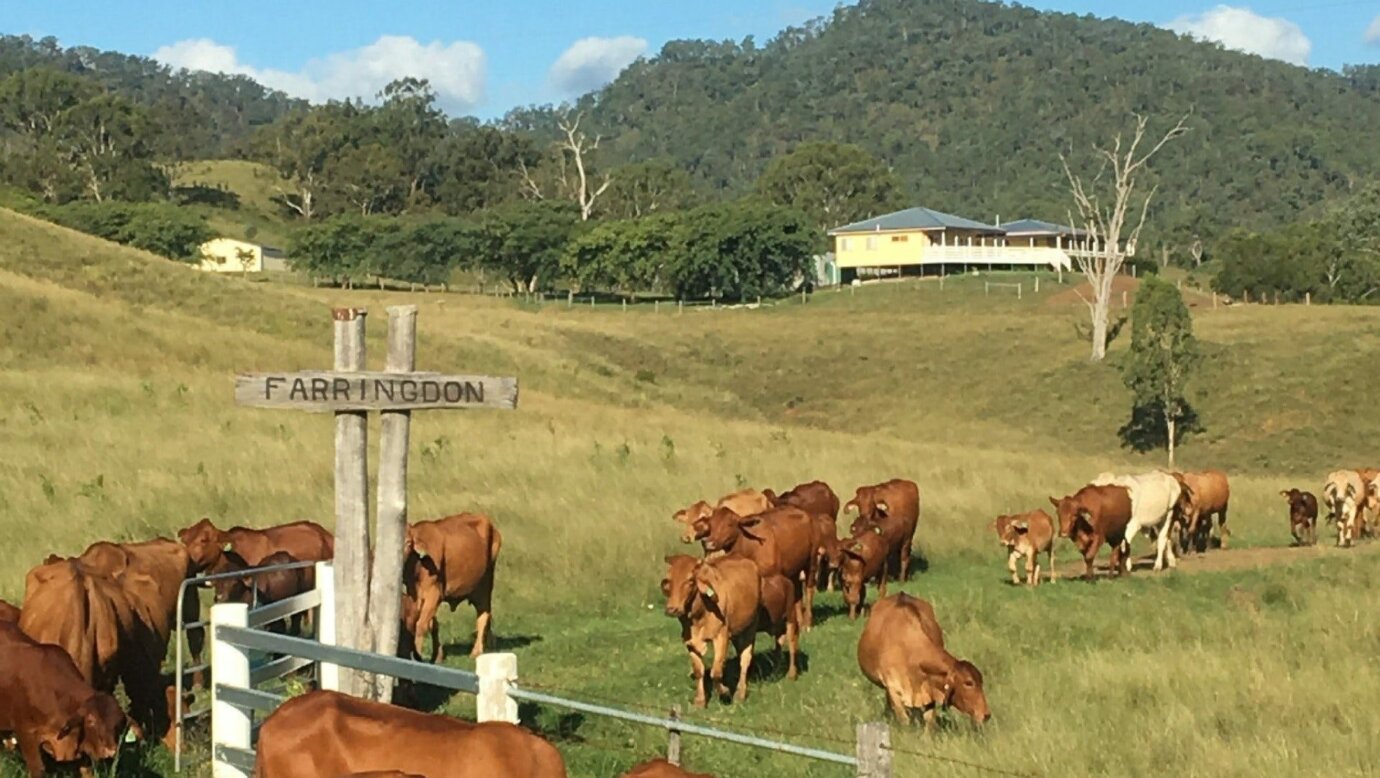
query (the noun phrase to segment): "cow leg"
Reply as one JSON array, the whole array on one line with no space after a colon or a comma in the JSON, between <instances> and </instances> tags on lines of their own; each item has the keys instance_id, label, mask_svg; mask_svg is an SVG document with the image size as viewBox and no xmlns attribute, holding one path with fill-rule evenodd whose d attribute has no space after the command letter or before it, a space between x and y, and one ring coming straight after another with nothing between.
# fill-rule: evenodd
<instances>
[{"instance_id":1,"label":"cow leg","mask_svg":"<svg viewBox=\"0 0 1380 778\"><path fill-rule=\"evenodd\" d=\"M789 657L789 663L787 677L790 681L798 678L797 658L799 639L799 630L798 625L793 623L787 618L785 629L785 639Z\"/></svg>"},{"instance_id":2,"label":"cow leg","mask_svg":"<svg viewBox=\"0 0 1380 778\"><path fill-rule=\"evenodd\" d=\"M888 580L888 572L886 566L884 565L878 575L879 587L878 599L886 597Z\"/></svg>"},{"instance_id":3,"label":"cow leg","mask_svg":"<svg viewBox=\"0 0 1380 778\"><path fill-rule=\"evenodd\" d=\"M707 697L705 673L705 665L703 655L705 644L697 639L685 643L690 656L691 669L695 684L695 694L693 702L694 707L703 708L707 706Z\"/></svg>"},{"instance_id":4,"label":"cow leg","mask_svg":"<svg viewBox=\"0 0 1380 778\"><path fill-rule=\"evenodd\" d=\"M1158 571L1163 569L1166 563L1171 568L1177 567L1177 557L1174 551L1173 546L1169 541L1168 525L1166 524L1158 535L1157 544L1156 564L1155 569Z\"/></svg>"},{"instance_id":5,"label":"cow leg","mask_svg":"<svg viewBox=\"0 0 1380 778\"><path fill-rule=\"evenodd\" d=\"M752 663L754 650L754 643L750 638L739 654L740 667L738 683L734 695L734 702L744 702L748 695L748 676L750 667Z\"/></svg>"},{"instance_id":6,"label":"cow leg","mask_svg":"<svg viewBox=\"0 0 1380 778\"><path fill-rule=\"evenodd\" d=\"M1085 564L1085 570L1084 579L1088 581L1094 580L1094 567L1097 554L1104 541L1103 537L1094 535L1089 541L1083 552ZM1113 564L1116 568L1117 555L1113 551ZM1120 570L1116 569L1116 574L1120 575Z\"/></svg>"},{"instance_id":7,"label":"cow leg","mask_svg":"<svg viewBox=\"0 0 1380 778\"><path fill-rule=\"evenodd\" d=\"M727 697L730 691L723 682L723 673L729 648L730 641L726 627L713 640L714 657L711 667L711 678L717 694L722 697Z\"/></svg>"},{"instance_id":8,"label":"cow leg","mask_svg":"<svg viewBox=\"0 0 1380 778\"><path fill-rule=\"evenodd\" d=\"M19 749L30 776L44 776L45 768L40 747L41 738L39 732L27 731L16 733Z\"/></svg>"},{"instance_id":9,"label":"cow leg","mask_svg":"<svg viewBox=\"0 0 1380 778\"><path fill-rule=\"evenodd\" d=\"M1224 550L1228 548L1229 539L1231 534L1230 530L1226 527L1228 516L1228 508L1224 505L1218 515L1218 525L1220 541L1220 547Z\"/></svg>"},{"instance_id":10,"label":"cow leg","mask_svg":"<svg viewBox=\"0 0 1380 778\"><path fill-rule=\"evenodd\" d=\"M803 614L803 618L800 623L804 629L809 630L813 628L813 605L816 589L816 582L813 574L807 574L807 580L804 587Z\"/></svg>"},{"instance_id":11,"label":"cow leg","mask_svg":"<svg viewBox=\"0 0 1380 778\"><path fill-rule=\"evenodd\" d=\"M912 560L913 546L913 534L905 539L900 556L900 568L898 581L904 582L909 580L909 568Z\"/></svg>"},{"instance_id":12,"label":"cow leg","mask_svg":"<svg viewBox=\"0 0 1380 778\"><path fill-rule=\"evenodd\" d=\"M490 628L492 616L491 607L493 580L491 573L476 591L470 595L470 600L476 610L476 638L474 646L471 652L471 657L476 658L483 653L486 634Z\"/></svg>"},{"instance_id":13,"label":"cow leg","mask_svg":"<svg viewBox=\"0 0 1380 778\"><path fill-rule=\"evenodd\" d=\"M1057 581L1057 570L1055 566L1054 553L1054 548L1058 544L1051 540L1047 554L1048 556L1049 580L1051 583Z\"/></svg>"},{"instance_id":14,"label":"cow leg","mask_svg":"<svg viewBox=\"0 0 1380 778\"><path fill-rule=\"evenodd\" d=\"M1033 550L1027 555L1026 562L1027 582L1031 587L1038 586L1039 580L1039 575L1038 552Z\"/></svg>"},{"instance_id":15,"label":"cow leg","mask_svg":"<svg viewBox=\"0 0 1380 778\"><path fill-rule=\"evenodd\" d=\"M1011 576L1012 585L1018 585L1020 581L1017 569L1017 560L1020 556L1018 552L1011 548L1008 554L1008 569Z\"/></svg>"}]
</instances>

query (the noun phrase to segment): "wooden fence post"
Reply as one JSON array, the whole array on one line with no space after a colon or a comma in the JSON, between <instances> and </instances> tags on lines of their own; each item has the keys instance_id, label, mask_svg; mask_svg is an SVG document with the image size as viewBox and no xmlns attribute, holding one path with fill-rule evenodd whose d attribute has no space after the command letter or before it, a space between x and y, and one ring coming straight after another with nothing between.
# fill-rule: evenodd
<instances>
[{"instance_id":1,"label":"wooden fence post","mask_svg":"<svg viewBox=\"0 0 1380 778\"><path fill-rule=\"evenodd\" d=\"M1018 295L1018 300L1023 299L1023 284L1017 283Z\"/></svg>"},{"instance_id":2,"label":"wooden fence post","mask_svg":"<svg viewBox=\"0 0 1380 778\"><path fill-rule=\"evenodd\" d=\"M889 728L885 723L874 722L870 723L860 723L857 727L857 745L856 756L858 761L857 774L858 778L891 778L892 770Z\"/></svg>"},{"instance_id":3,"label":"wooden fence post","mask_svg":"<svg viewBox=\"0 0 1380 778\"><path fill-rule=\"evenodd\" d=\"M336 550L335 559L338 578L337 638L341 646L369 651L371 642L367 629L370 533L368 499L368 434L367 413L349 411L335 413ZM334 369L338 372L355 372L366 368L365 324L367 312L359 308L335 308L333 312L335 336ZM341 692L360 697L363 690L356 671L342 670Z\"/></svg>"},{"instance_id":4,"label":"wooden fence post","mask_svg":"<svg viewBox=\"0 0 1380 778\"><path fill-rule=\"evenodd\" d=\"M1212 302L1214 310L1218 308L1218 299L1214 290L1212 293Z\"/></svg>"},{"instance_id":5,"label":"wooden fence post","mask_svg":"<svg viewBox=\"0 0 1380 778\"><path fill-rule=\"evenodd\" d=\"M1128 308L1128 295L1127 291L1123 290L1121 295L1122 301L1122 305L1123 309Z\"/></svg>"},{"instance_id":6,"label":"wooden fence post","mask_svg":"<svg viewBox=\"0 0 1380 778\"><path fill-rule=\"evenodd\" d=\"M568 290L567 299L567 307L569 308L573 307L573 290Z\"/></svg>"},{"instance_id":7,"label":"wooden fence post","mask_svg":"<svg viewBox=\"0 0 1380 778\"><path fill-rule=\"evenodd\" d=\"M984 286L985 296L990 296L990 282L984 282Z\"/></svg>"},{"instance_id":8,"label":"wooden fence post","mask_svg":"<svg viewBox=\"0 0 1380 778\"><path fill-rule=\"evenodd\" d=\"M247 774L235 766L216 757L216 746L221 745L246 750L252 750L251 736L252 720L250 712L221 700L216 689L218 685L241 689L251 687L250 660L248 651L218 640L218 626L247 627L248 605L241 603L225 603L215 605L211 608L211 662L215 670L216 684L212 684L212 707L211 730L213 778L248 778Z\"/></svg>"},{"instance_id":9,"label":"wooden fence post","mask_svg":"<svg viewBox=\"0 0 1380 778\"><path fill-rule=\"evenodd\" d=\"M677 304L677 311L678 315L683 314L683 299L678 299Z\"/></svg>"},{"instance_id":10,"label":"wooden fence post","mask_svg":"<svg viewBox=\"0 0 1380 778\"><path fill-rule=\"evenodd\" d=\"M628 309L626 297L622 299L622 313L626 313Z\"/></svg>"},{"instance_id":11,"label":"wooden fence post","mask_svg":"<svg viewBox=\"0 0 1380 778\"><path fill-rule=\"evenodd\" d=\"M517 702L508 693L510 687L517 679L517 660L514 653L484 653L476 659L476 672L479 677L477 698L477 722L500 721L515 724L519 723Z\"/></svg>"},{"instance_id":12,"label":"wooden fence post","mask_svg":"<svg viewBox=\"0 0 1380 778\"><path fill-rule=\"evenodd\" d=\"M1034 293L1037 294L1039 293L1040 279L1037 275L1034 280Z\"/></svg>"},{"instance_id":13,"label":"wooden fence post","mask_svg":"<svg viewBox=\"0 0 1380 778\"><path fill-rule=\"evenodd\" d=\"M410 412L405 410L384 410L381 414L380 460L378 465L377 528L370 585L368 619L375 652L388 656L396 656L399 633L403 549L407 523L407 473L410 430ZM390 306L385 373L410 373L416 370L416 305ZM384 673L373 678L374 700L390 702L396 679Z\"/></svg>"},{"instance_id":14,"label":"wooden fence post","mask_svg":"<svg viewBox=\"0 0 1380 778\"><path fill-rule=\"evenodd\" d=\"M1305 306L1311 306L1311 292L1305 292Z\"/></svg>"},{"instance_id":15,"label":"wooden fence post","mask_svg":"<svg viewBox=\"0 0 1380 778\"><path fill-rule=\"evenodd\" d=\"M757 294L756 301L756 305L759 309L761 305L761 296Z\"/></svg>"},{"instance_id":16,"label":"wooden fence post","mask_svg":"<svg viewBox=\"0 0 1380 778\"><path fill-rule=\"evenodd\" d=\"M317 639L322 645L337 646L337 628L334 565L329 561L315 563L315 584L321 600L316 617ZM340 691L340 668L333 663L319 662L317 676L321 689L332 691Z\"/></svg>"},{"instance_id":17,"label":"wooden fence post","mask_svg":"<svg viewBox=\"0 0 1380 778\"><path fill-rule=\"evenodd\" d=\"M679 731L671 728L668 732L667 761L672 765L679 766L681 761L681 735ZM679 721L681 713L681 709L679 705L673 705L670 712L669 718L674 721Z\"/></svg>"},{"instance_id":18,"label":"wooden fence post","mask_svg":"<svg viewBox=\"0 0 1380 778\"><path fill-rule=\"evenodd\" d=\"M1243 301L1246 305L1250 303L1250 297L1248 289L1243 289Z\"/></svg>"},{"instance_id":19,"label":"wooden fence post","mask_svg":"<svg viewBox=\"0 0 1380 778\"><path fill-rule=\"evenodd\" d=\"M654 313L659 313L659 299L655 300L654 301Z\"/></svg>"}]
</instances>

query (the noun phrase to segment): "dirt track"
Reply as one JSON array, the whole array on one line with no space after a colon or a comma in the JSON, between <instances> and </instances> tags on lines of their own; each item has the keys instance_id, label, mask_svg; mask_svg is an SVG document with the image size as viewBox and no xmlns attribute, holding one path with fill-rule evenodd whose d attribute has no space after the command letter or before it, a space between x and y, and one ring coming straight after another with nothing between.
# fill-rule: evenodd
<instances>
[{"instance_id":1,"label":"dirt track","mask_svg":"<svg viewBox=\"0 0 1380 778\"><path fill-rule=\"evenodd\" d=\"M1259 547L1227 550L1211 549L1205 554L1195 554L1179 557L1178 572L1189 573L1234 571L1288 565L1302 561L1334 556L1375 553L1380 550L1380 543L1368 542L1351 549L1337 549L1320 531L1319 544L1311 547ZM1084 565L1074 549L1066 542L1055 549L1056 567L1060 578L1074 578L1083 576ZM1137 556L1134 565L1135 574L1153 571L1154 553ZM1099 556L1094 573L1099 577L1108 576L1108 551L1104 548ZM1146 541L1143 537L1136 545L1144 549Z\"/></svg>"}]
</instances>

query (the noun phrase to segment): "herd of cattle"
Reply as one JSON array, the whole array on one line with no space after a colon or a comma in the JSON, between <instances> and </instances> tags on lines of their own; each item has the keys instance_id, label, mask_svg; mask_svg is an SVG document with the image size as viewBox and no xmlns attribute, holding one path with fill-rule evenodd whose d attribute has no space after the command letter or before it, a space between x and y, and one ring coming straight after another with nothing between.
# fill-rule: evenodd
<instances>
[{"instance_id":1,"label":"herd of cattle","mask_svg":"<svg viewBox=\"0 0 1380 778\"><path fill-rule=\"evenodd\" d=\"M704 555L668 555L661 587L667 615L678 619L691 662L695 706L707 706L710 682L719 696L745 700L755 637L765 631L788 656L788 678L796 679L799 636L812 627L816 589L840 587L851 620L867 610L867 585L876 582L879 599L867 612L856 655L863 674L881 689L898 719L908 723L913 709L931 726L939 709L952 706L980 724L990 716L979 668L950 654L930 603L903 593L887 598L887 581L908 579L920 512L920 491L913 481L895 479L860 488L845 505L825 482L811 481L780 494L748 489L677 511L684 543L700 543ZM27 573L22 608L0 601L0 735L17 745L30 775L43 775L46 763L92 763L114 757L125 734L171 743L176 726L174 686L162 667L177 617L196 622L201 604L188 579L215 573L216 601L271 603L313 588L314 568L288 564L332 559L335 539L316 522L222 530L204 518L171 538L135 543L96 542L75 558L50 557ZM289 701L265 721L260 734L258 777L365 774L392 775L402 758L414 774L564 776L560 755L539 737L505 724L473 724L317 691ZM1055 538L1066 537L1081 551L1089 578L1101 546L1110 545L1112 574L1131 571L1130 541L1143 531L1155 538L1155 570L1176 566L1177 554L1208 549L1214 525L1225 548L1230 487L1225 473L1211 470L1197 473L1104 474L1065 498L1050 498L1055 517L1042 510L998 517L990 526L1005 549L1013 584L1040 582L1039 555L1046 555L1053 580ZM470 603L477 613L474 657L483 652L502 537L489 518L473 513L411 524L406 535L400 654L440 662L439 605ZM1328 519L1337 522L1337 545L1348 546L1380 521L1380 469L1332 472L1322 488ZM1312 494L1293 489L1280 493L1289 503L1291 530L1298 544L1315 544L1319 502ZM693 775L656 760L626 775L653 778ZM730 691L722 676L731 655L739 659L737 686ZM199 662L205 635L192 628L186 638L192 657ZM856 514L842 537L837 524L840 513ZM123 684L127 709L112 695ZM466 760L447 759L461 750Z\"/></svg>"}]
</instances>

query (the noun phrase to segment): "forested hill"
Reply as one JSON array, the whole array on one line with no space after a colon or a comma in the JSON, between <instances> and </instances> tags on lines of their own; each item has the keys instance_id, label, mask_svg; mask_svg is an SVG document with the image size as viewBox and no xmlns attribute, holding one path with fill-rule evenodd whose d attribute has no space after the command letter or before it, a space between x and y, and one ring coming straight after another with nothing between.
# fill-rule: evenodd
<instances>
[{"instance_id":1,"label":"forested hill","mask_svg":"<svg viewBox=\"0 0 1380 778\"><path fill-rule=\"evenodd\" d=\"M1215 234L1230 226L1261 227L1291 219L1323 199L1343 194L1380 171L1380 98L1373 68L1349 68L1346 75L1297 67L1183 38L1161 28L966 0L868 0L836 11L832 18L786 30L768 44L686 41L668 43L658 56L632 65L613 84L581 101L616 162L668 157L717 187L745 189L771 159L807 139L856 142L894 166L915 202L980 218L1063 217L1069 205L1057 154L1071 149L1090 164L1089 145L1131 125L1130 111L1150 113L1161 131L1191 109L1193 132L1156 159L1160 189L1153 219L1157 232ZM530 112L513 118L540 120Z\"/></svg>"},{"instance_id":2,"label":"forested hill","mask_svg":"<svg viewBox=\"0 0 1380 778\"><path fill-rule=\"evenodd\" d=\"M164 159L213 158L232 154L256 127L271 123L295 107L303 107L306 103L265 87L248 77L174 70L150 58L105 51L83 46L62 48L54 38L35 39L29 36L0 35L0 79L18 71L40 67L72 74L94 81L107 91L149 109L152 121L162 130L157 134L155 154Z\"/></svg>"}]
</instances>

